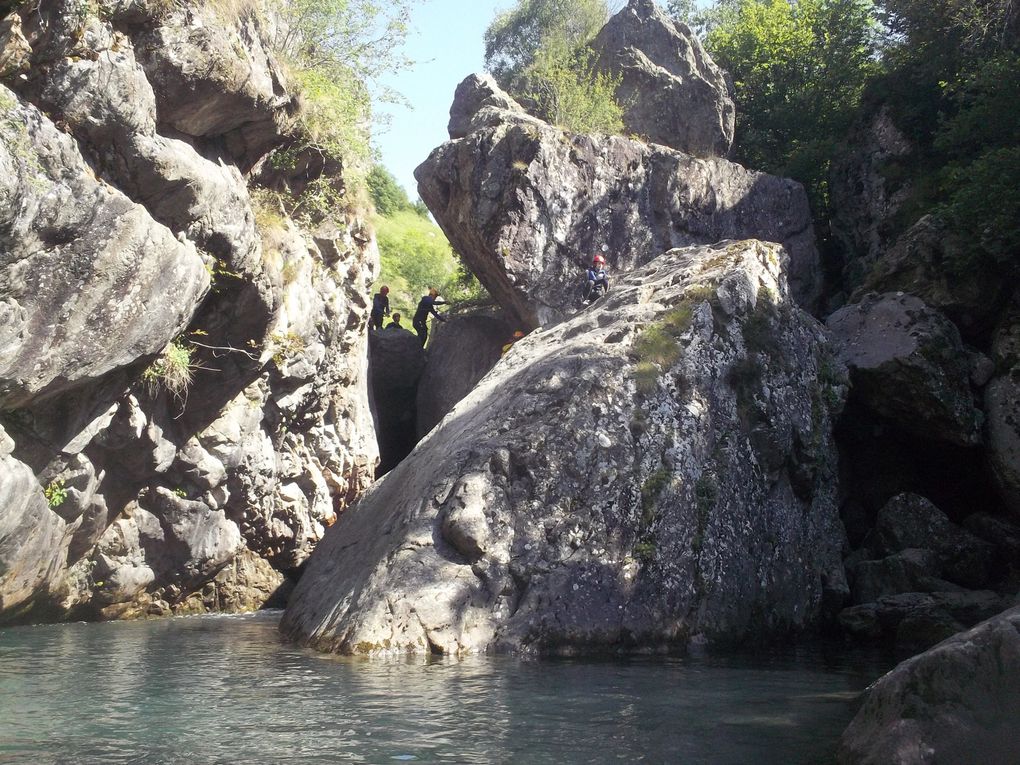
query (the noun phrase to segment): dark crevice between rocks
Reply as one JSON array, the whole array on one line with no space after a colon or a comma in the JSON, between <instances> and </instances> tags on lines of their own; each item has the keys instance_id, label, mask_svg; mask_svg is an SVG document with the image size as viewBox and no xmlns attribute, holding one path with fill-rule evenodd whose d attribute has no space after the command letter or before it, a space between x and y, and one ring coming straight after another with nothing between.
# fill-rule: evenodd
<instances>
[{"instance_id":1,"label":"dark crevice between rocks","mask_svg":"<svg viewBox=\"0 0 1020 765\"><path fill-rule=\"evenodd\" d=\"M852 547L857 547L873 523L879 510L890 498L900 493L909 492L927 497L957 524L977 511L1004 514L1005 509L987 467L988 459L982 447L963 447L911 434L892 423L877 416L851 397L835 432L843 469L843 486L847 498L843 504L843 518Z\"/></svg>"},{"instance_id":2,"label":"dark crevice between rocks","mask_svg":"<svg viewBox=\"0 0 1020 765\"><path fill-rule=\"evenodd\" d=\"M512 340L514 326L502 313L483 310L449 317L445 324L433 324L428 351L422 350L417 336L405 330L389 329L371 332L369 338L369 363L370 399L380 453L380 462L376 472L377 479L389 472L407 457L417 444L498 363L504 345Z\"/></svg>"}]
</instances>

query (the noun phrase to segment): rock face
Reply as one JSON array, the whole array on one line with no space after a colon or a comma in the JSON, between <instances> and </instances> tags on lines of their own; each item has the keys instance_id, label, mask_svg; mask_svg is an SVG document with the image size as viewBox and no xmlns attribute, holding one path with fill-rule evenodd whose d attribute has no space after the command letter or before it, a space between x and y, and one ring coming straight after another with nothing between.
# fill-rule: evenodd
<instances>
[{"instance_id":1,"label":"rock face","mask_svg":"<svg viewBox=\"0 0 1020 765\"><path fill-rule=\"evenodd\" d=\"M207 6L162 7L133 1L86 7L62 0L48 0L5 18L0 30L0 421L3 436L0 446L0 620L127 616L258 606L286 585L284 576L302 564L327 527L370 483L377 455L367 397L366 293L374 274L376 252L355 217L295 222L286 215L299 194L284 179L295 171L265 156L304 139L294 120L295 100L268 48L266 23L251 8L230 16ZM282 194L249 193L256 166L258 180ZM323 177L326 166L304 167L305 184ZM172 373L192 380L174 388Z\"/></svg>"},{"instance_id":2,"label":"rock face","mask_svg":"<svg viewBox=\"0 0 1020 765\"><path fill-rule=\"evenodd\" d=\"M21 103L12 92L0 85L0 374L0 406L23 406L38 396L62 392L159 351L183 329L208 287L208 274L192 243L180 243L169 230L155 222L143 207L96 179L80 154L77 144L32 106ZM54 278L57 273L74 274L73 280Z\"/></svg>"},{"instance_id":3,"label":"rock face","mask_svg":"<svg viewBox=\"0 0 1020 765\"><path fill-rule=\"evenodd\" d=\"M1018 743L1016 722L1020 717L1020 608L1014 608L950 639L900 665L871 687L860 711L844 733L838 757L841 765L864 765L892 763L935 765L955 763L981 763L985 765L1004 765L1015 762Z\"/></svg>"},{"instance_id":4,"label":"rock face","mask_svg":"<svg viewBox=\"0 0 1020 765\"><path fill-rule=\"evenodd\" d=\"M985 390L985 409L988 422L988 442L991 466L1006 503L1016 518L1020 519L1020 294L1016 294L994 337L992 351L998 373Z\"/></svg>"},{"instance_id":5,"label":"rock face","mask_svg":"<svg viewBox=\"0 0 1020 765\"><path fill-rule=\"evenodd\" d=\"M624 278L608 297L552 330L533 334L521 341L410 455L340 519L314 553L287 609L282 630L304 644L344 653L512 651L562 651L680 645L694 639L722 643L809 627L846 591L840 556L843 539L836 508L835 453L828 432L845 393L845 371L829 353L823 328L792 304L782 272L783 251L775 245L745 242L671 251Z\"/></svg>"},{"instance_id":6,"label":"rock face","mask_svg":"<svg viewBox=\"0 0 1020 765\"><path fill-rule=\"evenodd\" d=\"M982 419L971 386L972 358L964 348L956 327L917 298L899 293L870 296L862 303L841 309L828 318L827 324L842 359L851 370L854 395L870 409L918 436L937 439L960 445L980 444Z\"/></svg>"},{"instance_id":7,"label":"rock face","mask_svg":"<svg viewBox=\"0 0 1020 765\"><path fill-rule=\"evenodd\" d=\"M417 435L419 439L425 436L459 401L463 399L500 359L503 346L511 341L515 328L499 315L452 316L438 328L431 340L426 364L419 383L417 395Z\"/></svg>"},{"instance_id":8,"label":"rock face","mask_svg":"<svg viewBox=\"0 0 1020 765\"><path fill-rule=\"evenodd\" d=\"M631 0L628 6L612 17L592 43L601 70L621 79L616 99L624 106L624 123L627 131L648 140L698 157L727 156L734 140L735 109L724 74L714 63L689 28L672 20L659 9L653 0Z\"/></svg>"},{"instance_id":9,"label":"rock face","mask_svg":"<svg viewBox=\"0 0 1020 765\"><path fill-rule=\"evenodd\" d=\"M630 271L670 248L713 243L726 239L755 238L784 244L791 257L791 290L799 304L810 307L818 301L821 279L807 197L798 183L750 171L722 159L700 159L665 148L621 137L571 135L518 111L506 107L493 82L470 77L457 91L458 99L451 111L458 127L454 135L467 134L440 147L415 171L420 194L461 256L515 323L531 327L558 322L579 305L581 281L594 253L603 252L614 274ZM469 118L477 104L485 104Z\"/></svg>"}]
</instances>

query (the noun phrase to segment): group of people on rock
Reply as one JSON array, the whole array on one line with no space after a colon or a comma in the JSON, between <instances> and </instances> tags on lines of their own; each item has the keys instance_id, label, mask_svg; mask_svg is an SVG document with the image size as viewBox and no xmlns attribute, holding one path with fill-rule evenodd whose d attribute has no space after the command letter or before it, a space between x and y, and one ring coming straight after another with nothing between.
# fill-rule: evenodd
<instances>
[{"instance_id":1,"label":"group of people on rock","mask_svg":"<svg viewBox=\"0 0 1020 765\"><path fill-rule=\"evenodd\" d=\"M428 338L428 317L433 316L442 323L447 320L437 311L437 306L446 305L435 288L430 288L428 294L421 297L412 321L412 326L424 349ZM591 265L586 271L585 280L582 290L582 305L586 306L609 291L609 283L606 267L606 259L600 254L596 254ZM382 331L385 316L390 316L389 286L382 286L380 290L374 295L370 317L370 328ZM385 329L403 329L400 313L393 313L391 320ZM504 354L525 334L518 330L502 349Z\"/></svg>"},{"instance_id":2,"label":"group of people on rock","mask_svg":"<svg viewBox=\"0 0 1020 765\"><path fill-rule=\"evenodd\" d=\"M436 306L447 304L439 297L437 289L433 288L420 300L411 324L423 347L427 344L428 332L428 319L431 314L444 323L446 319L438 311ZM369 324L372 329L379 330L383 329L384 317L390 315L389 290L389 286L382 286L380 290L374 295ZM385 329L403 329L400 313L392 313L392 319Z\"/></svg>"}]
</instances>

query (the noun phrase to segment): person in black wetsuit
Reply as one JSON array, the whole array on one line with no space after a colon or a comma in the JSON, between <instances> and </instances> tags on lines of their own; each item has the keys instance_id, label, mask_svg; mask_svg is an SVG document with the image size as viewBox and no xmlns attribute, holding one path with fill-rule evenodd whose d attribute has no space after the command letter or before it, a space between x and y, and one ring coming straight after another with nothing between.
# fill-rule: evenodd
<instances>
[{"instance_id":1,"label":"person in black wetsuit","mask_svg":"<svg viewBox=\"0 0 1020 765\"><path fill-rule=\"evenodd\" d=\"M586 271L586 281L583 290L583 305L588 305L596 295L596 287L600 287L602 295L607 294L609 290L609 285L608 278L605 267L606 263L605 258L600 254L595 254L592 266Z\"/></svg>"},{"instance_id":2,"label":"person in black wetsuit","mask_svg":"<svg viewBox=\"0 0 1020 765\"><path fill-rule=\"evenodd\" d=\"M435 306L440 305L446 305L438 295L438 290L431 288L428 295L422 297L419 303L415 314L412 321L412 325L420 340L423 349L426 344L428 336L428 318L430 314L434 316L440 321L445 322L445 318L438 313Z\"/></svg>"},{"instance_id":3,"label":"person in black wetsuit","mask_svg":"<svg viewBox=\"0 0 1020 765\"><path fill-rule=\"evenodd\" d=\"M399 329L403 330L404 328L401 323L401 313L394 313L392 316L392 320L386 327L386 329Z\"/></svg>"},{"instance_id":4,"label":"person in black wetsuit","mask_svg":"<svg viewBox=\"0 0 1020 765\"><path fill-rule=\"evenodd\" d=\"M372 308L370 316L370 327L380 331L383 327L383 317L390 314L390 308L388 296L389 289L388 286L383 286L378 293L374 294Z\"/></svg>"}]
</instances>

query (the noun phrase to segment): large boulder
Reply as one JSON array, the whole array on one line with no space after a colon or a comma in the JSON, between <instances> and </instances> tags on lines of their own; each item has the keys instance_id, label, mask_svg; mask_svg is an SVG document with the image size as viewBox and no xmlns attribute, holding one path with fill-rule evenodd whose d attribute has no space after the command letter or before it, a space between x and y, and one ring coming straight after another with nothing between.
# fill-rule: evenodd
<instances>
[{"instance_id":1,"label":"large boulder","mask_svg":"<svg viewBox=\"0 0 1020 765\"><path fill-rule=\"evenodd\" d=\"M885 765L890 762L905 765L1005 765L1015 763L1018 749L1017 722L1020 717L1020 608L1013 608L904 662L870 688L859 712L843 734L837 760L843 765Z\"/></svg>"},{"instance_id":2,"label":"large boulder","mask_svg":"<svg viewBox=\"0 0 1020 765\"><path fill-rule=\"evenodd\" d=\"M431 339L427 360L418 385L417 398L417 436L424 437L462 399L468 394L500 358L504 346L511 341L515 328L500 316L479 314L464 316L452 316L439 327Z\"/></svg>"},{"instance_id":3,"label":"large boulder","mask_svg":"<svg viewBox=\"0 0 1020 765\"><path fill-rule=\"evenodd\" d=\"M710 58L697 38L688 27L673 20L659 9L653 0L631 0L627 6L609 20L591 44L598 55L598 66L604 72L621 80L615 97L624 107L624 124L629 133L698 157L727 156L734 140L735 108L724 73Z\"/></svg>"},{"instance_id":4,"label":"large boulder","mask_svg":"<svg viewBox=\"0 0 1020 765\"><path fill-rule=\"evenodd\" d=\"M972 446L981 443L982 416L975 406L975 395L971 388L973 357L963 346L958 330L950 321L915 297L900 293L870 295L862 302L839 310L828 318L827 323L841 358L851 370L854 398L873 412L892 421L905 430L922 438L939 440L962 446Z\"/></svg>"},{"instance_id":5,"label":"large boulder","mask_svg":"<svg viewBox=\"0 0 1020 765\"><path fill-rule=\"evenodd\" d=\"M726 643L809 628L847 593L840 556L844 539L836 504L836 456L830 428L845 395L846 373L830 353L822 327L793 305L784 277L782 248L754 241L671 251L622 279L609 296L563 324L523 339L406 459L348 511L315 550L281 624L286 635L316 648L348 653L514 651L574 651L587 649L680 646L692 641Z\"/></svg>"},{"instance_id":6,"label":"large boulder","mask_svg":"<svg viewBox=\"0 0 1020 765\"><path fill-rule=\"evenodd\" d=\"M35 108L0 86L0 218L0 407L22 406L38 396L56 394L157 353L185 327L209 286L209 274L193 246L180 242L142 207L108 185L97 180L72 139Z\"/></svg>"},{"instance_id":7,"label":"large boulder","mask_svg":"<svg viewBox=\"0 0 1020 765\"><path fill-rule=\"evenodd\" d=\"M813 306L820 296L821 279L810 212L803 187L794 182L751 171L722 159L700 159L664 147L617 136L572 135L515 110L493 106L495 84L484 82L484 93L474 92L479 79L470 78L457 90L458 135L469 125L470 132L437 148L415 172L420 194L461 256L515 323L529 327L552 324L571 314L579 302L581 281L594 253L603 253L614 273L630 271L670 248L713 243L726 239L754 238L783 244L791 256L791 291L800 305ZM471 104L487 104L468 120Z\"/></svg>"},{"instance_id":8,"label":"large boulder","mask_svg":"<svg viewBox=\"0 0 1020 765\"><path fill-rule=\"evenodd\" d=\"M858 263L860 271L848 302L861 302L869 292L905 292L921 299L929 306L946 315L969 337L979 338L990 330L1001 310L1009 282L993 269L971 266L951 266L965 262L967 245L953 229L932 214L920 219L871 261Z\"/></svg>"},{"instance_id":9,"label":"large boulder","mask_svg":"<svg viewBox=\"0 0 1020 765\"><path fill-rule=\"evenodd\" d=\"M936 553L941 575L962 586L979 587L988 584L990 568L995 558L995 550L993 546L951 522L947 516L926 498L911 494L901 494L891 499L880 511L873 531L866 543L871 552L877 557L892 555L911 549L929 549Z\"/></svg>"}]
</instances>

